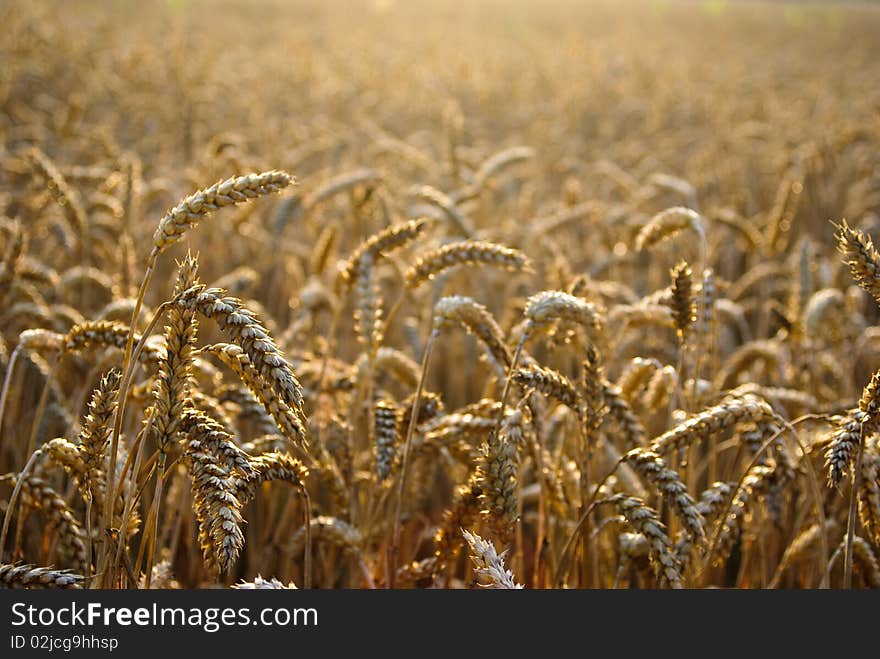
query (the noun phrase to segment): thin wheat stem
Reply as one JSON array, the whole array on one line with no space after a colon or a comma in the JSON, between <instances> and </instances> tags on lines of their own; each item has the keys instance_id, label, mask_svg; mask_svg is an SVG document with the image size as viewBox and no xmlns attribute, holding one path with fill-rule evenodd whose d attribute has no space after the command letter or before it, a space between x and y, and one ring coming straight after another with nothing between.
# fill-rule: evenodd
<instances>
[{"instance_id":1,"label":"thin wheat stem","mask_svg":"<svg viewBox=\"0 0 880 659\"><path fill-rule=\"evenodd\" d=\"M303 588L307 590L311 588L312 574L312 563L311 520L312 518L310 497L305 487L301 487L301 494L303 498L304 506L305 542L303 571L304 569L303 584Z\"/></svg>"},{"instance_id":2,"label":"thin wheat stem","mask_svg":"<svg viewBox=\"0 0 880 659\"><path fill-rule=\"evenodd\" d=\"M0 453L2 453L3 443L3 436L2 432L3 426L3 422L5 415L6 403L14 368L21 350L21 344L17 344L10 356L5 375L2 390L0 394Z\"/></svg>"},{"instance_id":3,"label":"thin wheat stem","mask_svg":"<svg viewBox=\"0 0 880 659\"><path fill-rule=\"evenodd\" d=\"M115 417L113 431L111 437L109 455L109 466L107 475L106 490L108 494L105 501L102 519L102 528L110 529L112 524L114 500L109 494L113 492L119 440L123 422L127 393L133 371L133 363L132 354L137 323L147 289L151 280L159 252L154 246L149 256L147 266L137 294L129 325L129 332L126 342L122 369L123 377L118 391ZM110 551L109 543L104 543L104 549L102 553L101 569L105 574L105 580L112 582L113 572L106 563ZM146 331L142 336L142 341L150 333Z\"/></svg>"},{"instance_id":4,"label":"thin wheat stem","mask_svg":"<svg viewBox=\"0 0 880 659\"><path fill-rule=\"evenodd\" d=\"M419 415L419 408L426 378L430 356L436 339L439 334L439 330L435 328L430 334L425 347L422 361L418 385L413 400L412 411L404 442L401 465L398 480L397 493L392 520L391 542L388 549L386 582L389 588L394 588L394 580L397 568L396 561L399 549L402 509L413 438Z\"/></svg>"},{"instance_id":5,"label":"thin wheat stem","mask_svg":"<svg viewBox=\"0 0 880 659\"><path fill-rule=\"evenodd\" d=\"M702 320L706 302L706 292L701 285L698 296L696 313L697 319L694 328L695 332L694 343L694 357L693 380L691 389L690 402L691 409L695 409L697 405L698 392L698 382L700 377L702 354ZM701 277L707 266L708 254L708 246L705 228L700 222L697 226L700 250L699 254L700 266L698 272Z\"/></svg>"},{"instance_id":6,"label":"thin wheat stem","mask_svg":"<svg viewBox=\"0 0 880 659\"><path fill-rule=\"evenodd\" d=\"M151 583L154 554L158 536L159 511L164 488L165 460L165 452L160 452L159 458L156 471L156 486L150 514L153 515L153 525L147 553L147 562L145 568L145 589L149 590Z\"/></svg>"},{"instance_id":7,"label":"thin wheat stem","mask_svg":"<svg viewBox=\"0 0 880 659\"><path fill-rule=\"evenodd\" d=\"M590 514L598 503L596 498L601 489L614 474L624 461L625 456L621 456L611 469L593 491L590 499L585 505L585 509L579 518L572 532L568 537L562 549L556 571L556 576L554 580L557 588L561 588L564 584L567 574L573 553L573 549L582 533L584 529Z\"/></svg>"},{"instance_id":8,"label":"thin wheat stem","mask_svg":"<svg viewBox=\"0 0 880 659\"><path fill-rule=\"evenodd\" d=\"M725 506L717 519L725 519L730 512L735 497L752 468L759 464L765 451L786 431L790 432L795 442L798 446L803 456L811 486L811 492L819 524L823 531L819 535L820 549L823 559L822 566L827 564L829 554L825 529L826 519L822 505L822 500L817 477L810 461L809 454L794 429L796 425L816 417L809 413L790 422L780 417L775 418L783 427L768 438L755 453L736 484L731 490ZM708 545L703 563L696 572L699 581L711 559L721 535L722 525L718 523ZM820 588L828 588L828 576L824 569Z\"/></svg>"},{"instance_id":9,"label":"thin wheat stem","mask_svg":"<svg viewBox=\"0 0 880 659\"><path fill-rule=\"evenodd\" d=\"M528 337L528 326L523 332L511 359L502 393L499 411L493 433L497 435L500 430L501 424L504 418L505 407L508 399L512 380L525 343Z\"/></svg>"},{"instance_id":10,"label":"thin wheat stem","mask_svg":"<svg viewBox=\"0 0 880 659\"><path fill-rule=\"evenodd\" d=\"M1 562L5 549L5 544L8 531L11 520L21 488L31 469L39 457L43 455L42 448L33 452L22 470L17 476L16 483L7 505L4 517L2 529L0 532L0 560Z\"/></svg>"},{"instance_id":11,"label":"thin wheat stem","mask_svg":"<svg viewBox=\"0 0 880 659\"><path fill-rule=\"evenodd\" d=\"M865 439L865 426L864 421L860 426L860 435L857 450L856 465L852 477L852 484L849 501L844 559L844 568L843 589L852 589L853 549L853 540L855 532L858 494L862 475L862 467ZM825 538L824 531L821 536ZM827 552L824 557L827 559Z\"/></svg>"},{"instance_id":12,"label":"thin wheat stem","mask_svg":"<svg viewBox=\"0 0 880 659\"><path fill-rule=\"evenodd\" d=\"M47 373L32 423L28 442L26 455L31 453L35 447L37 437L49 397L51 381L59 362L60 356L56 354L50 363L50 367Z\"/></svg>"}]
</instances>

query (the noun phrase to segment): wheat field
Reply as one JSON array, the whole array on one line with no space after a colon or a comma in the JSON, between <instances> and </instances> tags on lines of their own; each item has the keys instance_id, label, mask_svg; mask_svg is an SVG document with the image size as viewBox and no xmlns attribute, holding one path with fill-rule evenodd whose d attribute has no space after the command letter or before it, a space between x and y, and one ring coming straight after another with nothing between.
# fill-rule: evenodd
<instances>
[{"instance_id":1,"label":"wheat field","mask_svg":"<svg viewBox=\"0 0 880 659\"><path fill-rule=\"evenodd\" d=\"M878 588L880 579L880 258L872 243L880 224L880 7L832 3L494 1L252 2L170 0L166 2L8 2L0 5L0 420L0 588Z\"/></svg>"}]
</instances>

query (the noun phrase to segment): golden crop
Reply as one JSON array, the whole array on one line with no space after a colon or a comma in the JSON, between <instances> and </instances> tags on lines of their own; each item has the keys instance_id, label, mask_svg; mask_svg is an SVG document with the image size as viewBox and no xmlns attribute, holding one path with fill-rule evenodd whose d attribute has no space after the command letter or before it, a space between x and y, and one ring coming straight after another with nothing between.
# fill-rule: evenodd
<instances>
[{"instance_id":1,"label":"golden crop","mask_svg":"<svg viewBox=\"0 0 880 659\"><path fill-rule=\"evenodd\" d=\"M0 470L0 587L468 587L527 588L880 587L880 258L870 239L880 231L880 7L746 2L380 1L363 3L179 1L161 3L11 2L0 7Z\"/></svg>"}]
</instances>

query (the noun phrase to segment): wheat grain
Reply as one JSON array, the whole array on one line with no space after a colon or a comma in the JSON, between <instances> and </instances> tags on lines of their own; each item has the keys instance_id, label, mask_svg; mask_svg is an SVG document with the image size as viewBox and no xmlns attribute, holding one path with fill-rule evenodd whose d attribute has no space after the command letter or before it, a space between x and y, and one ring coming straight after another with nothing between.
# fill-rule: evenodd
<instances>
[{"instance_id":1,"label":"wheat grain","mask_svg":"<svg viewBox=\"0 0 880 659\"><path fill-rule=\"evenodd\" d=\"M441 327L453 323L459 323L470 333L480 339L493 359L496 365L506 370L510 367L511 355L505 343L502 331L488 309L471 298L463 296L448 296L440 299L434 306L434 319L435 327Z\"/></svg>"},{"instance_id":2,"label":"wheat grain","mask_svg":"<svg viewBox=\"0 0 880 659\"><path fill-rule=\"evenodd\" d=\"M660 454L683 447L716 435L720 432L742 421L746 420L762 423L774 418L774 412L767 402L753 395L745 395L741 397L731 397L719 404L705 409L652 440L650 444L651 450Z\"/></svg>"},{"instance_id":3,"label":"wheat grain","mask_svg":"<svg viewBox=\"0 0 880 659\"><path fill-rule=\"evenodd\" d=\"M222 572L228 571L235 562L244 543L244 538L241 528L244 523L240 513L242 505L238 498L235 483L229 472L215 455L204 447L198 439L191 439L186 446L186 454L190 463L190 473L193 505L199 525L199 540L204 561L209 569L215 566Z\"/></svg>"},{"instance_id":4,"label":"wheat grain","mask_svg":"<svg viewBox=\"0 0 880 659\"><path fill-rule=\"evenodd\" d=\"M250 582L243 581L233 585L231 588L248 590L265 589L297 589L293 582L290 582L286 585L274 578L266 579L262 578L259 574Z\"/></svg>"},{"instance_id":5,"label":"wheat grain","mask_svg":"<svg viewBox=\"0 0 880 659\"><path fill-rule=\"evenodd\" d=\"M376 403L374 408L376 447L376 473L380 481L386 479L390 474L396 451L397 446L400 440L400 411L391 401L381 400Z\"/></svg>"},{"instance_id":6,"label":"wheat grain","mask_svg":"<svg viewBox=\"0 0 880 659\"><path fill-rule=\"evenodd\" d=\"M449 244L420 256L415 263L404 275L404 281L407 288L413 289L451 268L462 265L489 265L512 271L529 271L531 267L528 259L524 253L504 246L483 241L464 241Z\"/></svg>"},{"instance_id":7,"label":"wheat grain","mask_svg":"<svg viewBox=\"0 0 880 659\"><path fill-rule=\"evenodd\" d=\"M360 245L356 249L348 259L339 265L339 280L346 286L352 286L356 281L361 259L368 255L375 261L380 257L405 246L420 236L430 226L430 221L426 218L419 219L398 224L392 225L380 232L371 236Z\"/></svg>"},{"instance_id":8,"label":"wheat grain","mask_svg":"<svg viewBox=\"0 0 880 659\"><path fill-rule=\"evenodd\" d=\"M493 544L466 530L461 531L470 549L471 559L474 564L477 576L484 580L483 586L492 589L520 589L523 587L514 581L512 572L505 567L504 562L506 552L498 554Z\"/></svg>"},{"instance_id":9,"label":"wheat grain","mask_svg":"<svg viewBox=\"0 0 880 659\"><path fill-rule=\"evenodd\" d=\"M680 566L671 549L669 540L666 534L664 525L660 522L656 512L639 499L620 494L605 499L607 503L612 504L635 530L645 536L648 541L652 560L655 564L658 577L666 580L674 588L682 588Z\"/></svg>"},{"instance_id":10,"label":"wheat grain","mask_svg":"<svg viewBox=\"0 0 880 659\"><path fill-rule=\"evenodd\" d=\"M200 190L187 197L166 212L155 230L152 240L155 253L161 253L170 245L180 240L184 233L213 211L225 207L237 204L264 195L277 192L295 183L295 179L285 172L275 170L243 176L232 177Z\"/></svg>"},{"instance_id":11,"label":"wheat grain","mask_svg":"<svg viewBox=\"0 0 880 659\"><path fill-rule=\"evenodd\" d=\"M704 520L695 503L677 473L668 467L662 457L652 451L640 448L635 448L624 456L625 461L632 465L636 471L655 486L674 510L693 539L703 538L704 533Z\"/></svg>"},{"instance_id":12,"label":"wheat grain","mask_svg":"<svg viewBox=\"0 0 880 659\"><path fill-rule=\"evenodd\" d=\"M672 207L657 214L640 230L636 238L635 247L639 251L650 248L662 241L674 236L684 229L691 229L699 235L703 235L702 219L696 211L683 207Z\"/></svg>"},{"instance_id":13,"label":"wheat grain","mask_svg":"<svg viewBox=\"0 0 880 659\"><path fill-rule=\"evenodd\" d=\"M227 295L220 289L207 288L203 285L196 285L186 290L177 299L177 305L184 309L194 310L206 317L216 320L221 327L249 358L254 368L290 408L297 412L301 412L303 403L302 389L289 364L255 314L244 307L238 299Z\"/></svg>"},{"instance_id":14,"label":"wheat grain","mask_svg":"<svg viewBox=\"0 0 880 659\"><path fill-rule=\"evenodd\" d=\"M0 588L7 589L75 589L80 587L83 577L69 570L59 570L24 564L0 564Z\"/></svg>"}]
</instances>

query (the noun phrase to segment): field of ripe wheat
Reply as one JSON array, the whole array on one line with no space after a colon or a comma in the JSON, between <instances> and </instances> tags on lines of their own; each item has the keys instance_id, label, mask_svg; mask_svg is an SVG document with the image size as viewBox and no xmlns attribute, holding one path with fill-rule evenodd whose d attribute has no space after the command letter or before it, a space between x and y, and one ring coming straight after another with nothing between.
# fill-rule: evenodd
<instances>
[{"instance_id":1,"label":"field of ripe wheat","mask_svg":"<svg viewBox=\"0 0 880 659\"><path fill-rule=\"evenodd\" d=\"M880 259L871 240L880 230L880 7L817 3L559 0L366 2L171 0L164 2L7 2L0 10L0 588L751 588L880 587Z\"/></svg>"}]
</instances>

